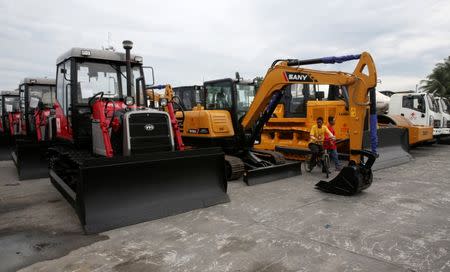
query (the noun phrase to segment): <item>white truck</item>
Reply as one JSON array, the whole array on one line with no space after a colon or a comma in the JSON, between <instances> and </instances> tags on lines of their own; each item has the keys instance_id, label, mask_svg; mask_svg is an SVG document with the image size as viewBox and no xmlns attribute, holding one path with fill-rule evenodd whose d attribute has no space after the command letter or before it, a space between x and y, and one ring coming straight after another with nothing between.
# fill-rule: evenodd
<instances>
[{"instance_id":1,"label":"white truck","mask_svg":"<svg viewBox=\"0 0 450 272\"><path fill-rule=\"evenodd\" d=\"M437 107L442 117L441 121L442 123L442 129L441 138L450 138L450 103L448 99L443 97L435 97L435 101L437 105Z\"/></svg>"},{"instance_id":2,"label":"white truck","mask_svg":"<svg viewBox=\"0 0 450 272\"><path fill-rule=\"evenodd\" d=\"M391 115L401 115L415 125L429 126L433 126L433 136L437 139L444 133L443 126L443 117L432 94L421 92L415 92L411 91L405 92L388 92L380 92L391 97L388 102L388 113Z\"/></svg>"}]
</instances>

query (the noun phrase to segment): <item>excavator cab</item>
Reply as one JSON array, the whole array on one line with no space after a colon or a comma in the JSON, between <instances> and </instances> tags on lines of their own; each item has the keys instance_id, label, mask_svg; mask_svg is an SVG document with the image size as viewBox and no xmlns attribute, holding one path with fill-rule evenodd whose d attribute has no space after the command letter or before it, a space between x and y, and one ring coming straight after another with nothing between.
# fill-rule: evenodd
<instances>
[{"instance_id":1,"label":"excavator cab","mask_svg":"<svg viewBox=\"0 0 450 272\"><path fill-rule=\"evenodd\" d=\"M20 105L21 137L16 140L15 147L11 154L11 156L16 166L18 172L19 180L32 179L48 177L48 162L46 157L47 149L51 144L47 129L47 124L51 109L55 100L55 80L46 78L25 78L19 86Z\"/></svg>"},{"instance_id":2,"label":"excavator cab","mask_svg":"<svg viewBox=\"0 0 450 272\"><path fill-rule=\"evenodd\" d=\"M132 42L124 41L125 53L82 48L73 48L57 59L57 98L50 124L55 137L60 143L50 149L50 178L52 183L75 209L86 233L95 233L230 201L225 191L227 187L225 176L224 153L218 148L184 150L175 144L176 126L175 117L160 109L146 107L149 100L143 89L147 89L142 63L142 57L131 55Z\"/></svg>"},{"instance_id":3,"label":"excavator cab","mask_svg":"<svg viewBox=\"0 0 450 272\"><path fill-rule=\"evenodd\" d=\"M282 155L277 152L252 149L259 133L247 134L240 123L247 114L256 95L256 85L254 81L243 80L238 75L236 79L228 78L204 82L204 99L202 107L198 107L184 113L182 136L186 144L197 147L220 146L226 152L226 171L228 180L235 180L242 177L247 185L254 185L273 181L302 174L300 163L286 160Z\"/></svg>"}]
</instances>

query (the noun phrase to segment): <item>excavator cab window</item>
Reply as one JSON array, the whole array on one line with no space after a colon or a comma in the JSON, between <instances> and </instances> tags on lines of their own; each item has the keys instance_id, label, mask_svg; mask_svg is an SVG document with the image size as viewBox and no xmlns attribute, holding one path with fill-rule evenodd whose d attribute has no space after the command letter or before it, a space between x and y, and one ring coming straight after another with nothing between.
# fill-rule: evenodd
<instances>
[{"instance_id":1,"label":"excavator cab window","mask_svg":"<svg viewBox=\"0 0 450 272\"><path fill-rule=\"evenodd\" d=\"M219 82L205 84L206 94L206 110L231 110L233 105L232 94L232 86L231 82L227 81L223 81Z\"/></svg>"},{"instance_id":2,"label":"excavator cab window","mask_svg":"<svg viewBox=\"0 0 450 272\"><path fill-rule=\"evenodd\" d=\"M248 84L241 84L237 83L236 85L237 97L237 116L238 120L247 113L253 100L255 96L256 89L254 85Z\"/></svg>"}]
</instances>

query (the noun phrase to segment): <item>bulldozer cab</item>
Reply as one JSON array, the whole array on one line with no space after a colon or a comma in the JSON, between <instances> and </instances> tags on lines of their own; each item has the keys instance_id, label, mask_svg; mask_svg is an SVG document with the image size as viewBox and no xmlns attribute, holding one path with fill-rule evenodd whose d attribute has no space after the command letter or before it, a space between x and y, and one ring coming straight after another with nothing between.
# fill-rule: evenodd
<instances>
[{"instance_id":1,"label":"bulldozer cab","mask_svg":"<svg viewBox=\"0 0 450 272\"><path fill-rule=\"evenodd\" d=\"M240 120L247 112L255 96L256 90L254 82L228 78L226 79L222 79L204 82L205 94L204 108L207 110L225 110L230 112L234 129L236 131L240 131Z\"/></svg>"},{"instance_id":2,"label":"bulldozer cab","mask_svg":"<svg viewBox=\"0 0 450 272\"><path fill-rule=\"evenodd\" d=\"M6 95L2 95L1 104L2 102L1 109L2 126L4 130L4 133L10 135L11 133L10 128L10 124L9 115L14 113L18 113L20 110L20 102L19 95L7 94Z\"/></svg>"},{"instance_id":3,"label":"bulldozer cab","mask_svg":"<svg viewBox=\"0 0 450 272\"><path fill-rule=\"evenodd\" d=\"M142 63L142 57L131 55L131 88L127 92L126 62L124 53L103 50L74 48L57 58L56 96L60 112L67 120L62 120L63 123L68 122L65 127L57 119L57 135L61 138L70 139L79 146L83 146L89 143L91 139L91 109L89 103L94 96L101 93L102 97L114 101L123 101L126 103L133 103L137 106L146 106L146 98L143 89L145 85Z\"/></svg>"},{"instance_id":4,"label":"bulldozer cab","mask_svg":"<svg viewBox=\"0 0 450 272\"><path fill-rule=\"evenodd\" d=\"M55 80L51 79L43 78L25 78L19 86L20 105L21 117L26 126L26 130L27 134L31 134L35 133L36 128L34 122L34 116L36 109L42 110L46 109L49 110L52 108L56 98L55 97Z\"/></svg>"}]
</instances>

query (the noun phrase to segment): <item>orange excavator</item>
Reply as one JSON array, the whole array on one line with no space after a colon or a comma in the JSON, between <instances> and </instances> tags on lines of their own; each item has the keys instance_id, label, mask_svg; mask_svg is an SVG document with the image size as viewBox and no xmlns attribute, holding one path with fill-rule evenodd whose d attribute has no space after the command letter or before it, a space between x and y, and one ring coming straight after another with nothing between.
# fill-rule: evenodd
<instances>
[{"instance_id":1,"label":"orange excavator","mask_svg":"<svg viewBox=\"0 0 450 272\"><path fill-rule=\"evenodd\" d=\"M215 144L223 147L228 158L239 159L245 167L244 178L252 171L260 172L270 176L277 165L273 157L280 158L281 154L275 150L263 150L255 147L255 142L259 141L262 130L274 113L277 106L286 94L288 88L293 85L322 83L332 85L341 86L343 99L340 103L348 110L341 120L346 123L348 129L349 147L349 164L341 170L338 176L329 182L322 181L317 184L317 188L327 192L345 195L353 195L369 187L372 182L372 172L371 168L376 158L377 128L375 96L375 89L377 82L376 69L370 54L365 52L359 55L302 60L294 59L276 60L268 70L256 94L253 83L241 82L235 82L231 79L205 82L204 87L206 92L204 105L186 112L183 124L183 138L187 144L204 146ZM342 62L355 59L359 61L353 74L338 72L327 72L303 68L302 65ZM363 150L363 136L365 121L370 108L371 151ZM257 165L256 160L273 162L273 165ZM291 176L296 174L295 169L290 166ZM269 182L282 176L276 174ZM233 167L232 161L228 159L229 166Z\"/></svg>"}]
</instances>

